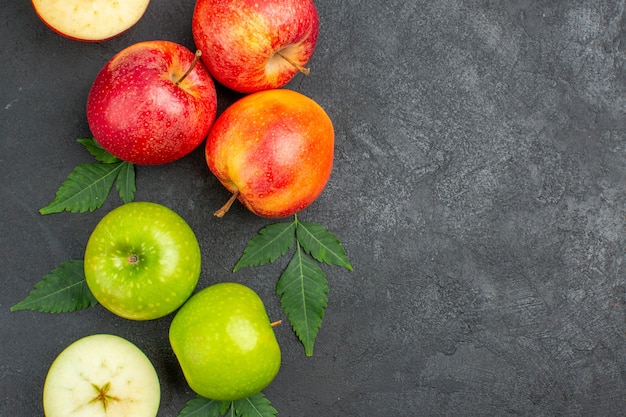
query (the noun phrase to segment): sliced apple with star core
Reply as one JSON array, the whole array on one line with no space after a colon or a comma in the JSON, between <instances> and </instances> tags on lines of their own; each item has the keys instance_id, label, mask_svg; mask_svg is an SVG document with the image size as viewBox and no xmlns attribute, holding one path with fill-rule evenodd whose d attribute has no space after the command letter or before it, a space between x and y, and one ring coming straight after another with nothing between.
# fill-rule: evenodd
<instances>
[{"instance_id":1,"label":"sliced apple with star core","mask_svg":"<svg viewBox=\"0 0 626 417\"><path fill-rule=\"evenodd\" d=\"M121 337L109 334L94 334L77 340L64 349L51 364L44 383L43 394L44 413L46 417L156 417L160 402L160 385L156 371L150 360L136 345Z\"/></svg>"}]
</instances>

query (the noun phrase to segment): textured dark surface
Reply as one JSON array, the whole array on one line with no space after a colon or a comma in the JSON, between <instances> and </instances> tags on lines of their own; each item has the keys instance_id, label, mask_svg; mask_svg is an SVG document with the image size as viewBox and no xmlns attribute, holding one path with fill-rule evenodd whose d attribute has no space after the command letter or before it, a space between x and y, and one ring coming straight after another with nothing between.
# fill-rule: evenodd
<instances>
[{"instance_id":1,"label":"textured dark surface","mask_svg":"<svg viewBox=\"0 0 626 417\"><path fill-rule=\"evenodd\" d=\"M336 159L332 178L322 196L299 217L328 226L342 240L355 271L327 268L330 285L329 303L313 357L308 358L288 326L276 328L284 357L281 373L265 392L282 417L410 416L620 416L626 413L625 235L626 207L626 30L625 1L405 1L319 0L321 30L309 77L299 76L288 86L310 96L326 108L336 126ZM116 51L141 40L168 39L192 48L191 27L192 1L153 0L144 18L133 29L109 42L88 44L64 39L43 26L26 0L3 3L0 28L0 172L2 289L0 293L0 417L42 416L41 391L48 366L60 350L75 339L96 332L110 332L131 339L153 360L162 382L161 416L175 416L192 396L170 350L166 333L171 317L147 323L122 320L98 307L61 315L9 311L9 307L24 297L39 279L63 261L81 257L92 228L106 212L120 203L114 197L95 213L38 215L74 166L91 158L74 139L89 136L84 107L89 86L99 69ZM225 279L246 283L262 295L272 318L283 315L273 289L285 262L229 273L250 237L269 222L251 215L238 205L221 221L210 216L228 195L209 173L200 150L173 165L137 169L137 199L160 202L179 212L197 233L203 252L202 287ZM220 111L236 97L220 89Z\"/></svg>"}]
</instances>

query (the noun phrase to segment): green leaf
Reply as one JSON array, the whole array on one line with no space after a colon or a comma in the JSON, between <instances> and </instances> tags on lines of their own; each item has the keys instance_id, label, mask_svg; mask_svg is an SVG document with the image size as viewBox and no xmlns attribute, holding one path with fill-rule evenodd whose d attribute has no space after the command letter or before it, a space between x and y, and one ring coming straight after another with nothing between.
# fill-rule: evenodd
<instances>
[{"instance_id":1,"label":"green leaf","mask_svg":"<svg viewBox=\"0 0 626 417\"><path fill-rule=\"evenodd\" d=\"M303 252L299 243L297 243L295 252L288 265L278 280L276 290L282 307L289 320L294 331L303 344L306 356L312 356L315 339L319 330L328 300L327 295L329 291L327 279L323 271L313 259Z\"/></svg>"},{"instance_id":2,"label":"green leaf","mask_svg":"<svg viewBox=\"0 0 626 417\"><path fill-rule=\"evenodd\" d=\"M184 408L179 412L178 417L220 417L223 413L222 411L224 403L229 406L231 402L225 401L221 401L204 398L204 397L198 395L187 402Z\"/></svg>"},{"instance_id":3,"label":"green leaf","mask_svg":"<svg viewBox=\"0 0 626 417\"><path fill-rule=\"evenodd\" d=\"M220 411L220 415L224 415L226 417L235 417L235 413L233 405L234 401L222 401L222 406Z\"/></svg>"},{"instance_id":4,"label":"green leaf","mask_svg":"<svg viewBox=\"0 0 626 417\"><path fill-rule=\"evenodd\" d=\"M243 267L261 265L273 262L292 248L295 240L297 248L288 265L279 278L276 288L277 294L281 297L280 301L293 329L303 345L307 356L312 356L315 339L319 330L328 300L327 295L329 291L326 275L317 262L340 266L352 271L353 269L338 238L327 229L318 224L307 222L299 222L296 214L293 221L274 224L264 227L249 242L242 255L233 268L233 273Z\"/></svg>"},{"instance_id":5,"label":"green leaf","mask_svg":"<svg viewBox=\"0 0 626 417\"><path fill-rule=\"evenodd\" d=\"M295 231L296 223L295 222L285 222L268 225L261 229L248 243L241 257L234 267L233 272L243 267L261 265L274 261L284 254L293 246L295 239Z\"/></svg>"},{"instance_id":6,"label":"green leaf","mask_svg":"<svg viewBox=\"0 0 626 417\"><path fill-rule=\"evenodd\" d=\"M61 185L56 194L56 198L50 203L39 211L42 215L67 211L74 213L81 212L92 211L102 206L107 197L116 178L124 166L124 162L110 164L92 163L78 165L74 170Z\"/></svg>"},{"instance_id":7,"label":"green leaf","mask_svg":"<svg viewBox=\"0 0 626 417\"><path fill-rule=\"evenodd\" d=\"M275 417L277 414L277 410L271 406L270 402L261 391L259 393L243 399L235 401L231 409L234 408L235 412L238 417Z\"/></svg>"},{"instance_id":8,"label":"green leaf","mask_svg":"<svg viewBox=\"0 0 626 417\"><path fill-rule=\"evenodd\" d=\"M339 240L334 234L324 227L318 224L307 222L298 222L296 229L297 240L305 251L318 261L331 265L335 265L340 266L352 271L353 269L347 257L344 249Z\"/></svg>"},{"instance_id":9,"label":"green leaf","mask_svg":"<svg viewBox=\"0 0 626 417\"><path fill-rule=\"evenodd\" d=\"M80 143L86 148L95 159L103 163L116 163L121 161L120 159L114 156L107 151L93 138L84 138L76 140Z\"/></svg>"},{"instance_id":10,"label":"green leaf","mask_svg":"<svg viewBox=\"0 0 626 417\"><path fill-rule=\"evenodd\" d=\"M25 299L11 307L11 312L22 310L30 310L51 313L69 312L86 308L97 304L96 300L93 296L88 287L85 280L82 260L74 260L62 263L59 267L53 270L34 286L34 288Z\"/></svg>"},{"instance_id":11,"label":"green leaf","mask_svg":"<svg viewBox=\"0 0 626 417\"><path fill-rule=\"evenodd\" d=\"M116 188L121 199L124 203L128 203L133 201L136 190L135 173L134 164L127 162L121 162L122 166L116 180Z\"/></svg>"}]
</instances>

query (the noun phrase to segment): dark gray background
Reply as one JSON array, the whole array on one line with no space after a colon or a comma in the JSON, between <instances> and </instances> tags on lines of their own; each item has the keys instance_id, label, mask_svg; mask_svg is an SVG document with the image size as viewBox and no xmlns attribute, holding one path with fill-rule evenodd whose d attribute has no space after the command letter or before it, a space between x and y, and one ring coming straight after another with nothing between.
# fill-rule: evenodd
<instances>
[{"instance_id":1,"label":"dark gray background","mask_svg":"<svg viewBox=\"0 0 626 417\"><path fill-rule=\"evenodd\" d=\"M342 240L355 271L325 268L330 284L329 303L313 357L307 358L288 325L276 329L285 356L278 378L264 391L282 416L621 416L626 414L625 235L626 207L626 25L624 1L484 1L318 0L321 30L309 77L299 76L288 86L313 98L326 108L336 127L336 157L333 174L324 194L299 218L325 225ZM81 257L91 230L104 214L121 203L114 195L96 213L38 215L75 165L92 160L75 139L90 136L84 109L88 90L97 72L114 53L140 40L167 39L193 48L191 25L193 0L153 0L141 22L120 37L104 43L81 43L57 36L40 22L27 1L3 2L0 29L0 176L1 180L0 417L42 416L41 390L48 367L60 350L80 336L107 331L133 340L153 360L162 382L161 416L174 416L192 397L166 341L170 317L150 322L133 322L117 318L100 307L59 315L8 311L47 273L64 261ZM207 170L201 149L182 160L162 167L137 167L137 199L163 203L180 213L197 233L204 255L200 287L231 279L249 285L261 294L273 319L283 317L273 287L286 262L230 273L249 238L270 221L254 217L237 204L222 221L210 214L227 199L227 193ZM238 96L220 89L220 111Z\"/></svg>"}]
</instances>

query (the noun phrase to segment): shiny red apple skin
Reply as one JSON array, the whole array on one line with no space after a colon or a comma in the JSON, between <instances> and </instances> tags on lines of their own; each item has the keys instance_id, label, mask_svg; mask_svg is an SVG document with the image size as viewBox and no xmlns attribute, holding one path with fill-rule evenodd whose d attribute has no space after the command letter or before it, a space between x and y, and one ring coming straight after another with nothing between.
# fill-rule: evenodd
<instances>
[{"instance_id":1,"label":"shiny red apple skin","mask_svg":"<svg viewBox=\"0 0 626 417\"><path fill-rule=\"evenodd\" d=\"M240 99L227 108L217 119L207 139L205 150L207 163L210 170L231 193L238 193L238 200L254 214L268 218L281 218L295 214L310 205L323 191L331 175L334 155L334 130L331 119L322 107L309 97L289 89L273 89L250 94Z\"/></svg>"},{"instance_id":2,"label":"shiny red apple skin","mask_svg":"<svg viewBox=\"0 0 626 417\"><path fill-rule=\"evenodd\" d=\"M89 92L87 102L87 121L96 141L105 149L115 156L127 162L144 165L164 164L180 159L193 151L204 141L216 117L217 101L215 85L209 73L199 60L179 85L175 84L192 65L195 54L182 45L168 41L156 40L137 43L126 48L115 55L98 73Z\"/></svg>"},{"instance_id":3,"label":"shiny red apple skin","mask_svg":"<svg viewBox=\"0 0 626 417\"><path fill-rule=\"evenodd\" d=\"M298 68L275 53L279 51L300 67L304 67L312 56L316 45L319 31L319 19L317 10L312 0L197 0L192 19L192 32L196 46L204 52L202 58L209 71L218 82L233 90L244 93L277 88L284 86L299 72Z\"/></svg>"}]
</instances>

